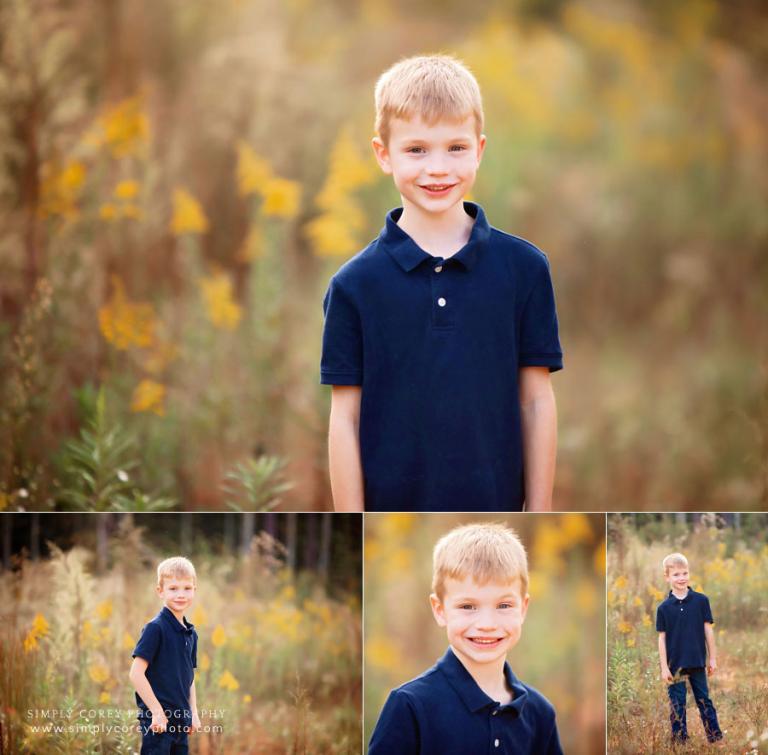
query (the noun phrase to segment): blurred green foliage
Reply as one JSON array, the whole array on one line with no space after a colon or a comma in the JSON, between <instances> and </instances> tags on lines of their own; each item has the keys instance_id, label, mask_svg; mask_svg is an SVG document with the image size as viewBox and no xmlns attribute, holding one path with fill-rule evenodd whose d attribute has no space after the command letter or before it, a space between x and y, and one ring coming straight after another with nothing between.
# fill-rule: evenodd
<instances>
[{"instance_id":1,"label":"blurred green foliage","mask_svg":"<svg viewBox=\"0 0 768 755\"><path fill-rule=\"evenodd\" d=\"M446 632L434 623L429 603L432 574L432 551L437 540L457 525L480 521L502 522L516 530L528 553L530 603L519 644L509 653L509 662L517 677L541 691L555 706L563 749L570 753L593 753L603 747L605 727L604 706L605 651L604 618L605 519L603 515L573 514L508 515L430 514L370 514L365 516L364 622L365 735L367 742L389 691L422 673L439 659L447 647Z\"/></svg>"},{"instance_id":2,"label":"blurred green foliage","mask_svg":"<svg viewBox=\"0 0 768 755\"><path fill-rule=\"evenodd\" d=\"M436 50L457 54L473 68L484 92L488 145L474 195L497 227L530 239L549 254L556 287L567 370L554 378L561 420L556 505L566 510L746 510L768 506L768 257L766 86L768 17L759 3L706 0L595 3L588 0L485 0L478 4L421 2L228 0L214 5L135 0L98 4L8 0L0 6L0 269L0 464L0 508L58 507L53 459L69 439L81 436L75 391L91 382L105 391L110 421L135 437L143 494L160 489L189 509L225 507L221 480L238 464L271 456L286 459L284 509L324 509L331 505L325 463L328 391L317 385L323 291L336 267L379 232L385 211L399 201L389 180L379 173L370 153L373 84L382 70L403 55Z\"/></svg>"}]
</instances>

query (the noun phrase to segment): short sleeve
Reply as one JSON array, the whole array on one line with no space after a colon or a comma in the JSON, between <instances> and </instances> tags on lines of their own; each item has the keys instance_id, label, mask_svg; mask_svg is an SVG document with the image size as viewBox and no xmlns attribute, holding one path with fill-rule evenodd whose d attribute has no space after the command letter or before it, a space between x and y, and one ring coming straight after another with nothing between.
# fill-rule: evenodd
<instances>
[{"instance_id":1,"label":"short sleeve","mask_svg":"<svg viewBox=\"0 0 768 755\"><path fill-rule=\"evenodd\" d=\"M161 638L161 630L155 623L149 622L143 629L140 637L132 653L132 657L141 657L149 663L152 663L159 649Z\"/></svg>"},{"instance_id":2,"label":"short sleeve","mask_svg":"<svg viewBox=\"0 0 768 755\"><path fill-rule=\"evenodd\" d=\"M324 306L325 322L323 336L321 364L321 383L328 385L361 385L363 375L362 350L362 335L359 313L348 295L334 277L331 282L324 298Z\"/></svg>"},{"instance_id":3,"label":"short sleeve","mask_svg":"<svg viewBox=\"0 0 768 755\"><path fill-rule=\"evenodd\" d=\"M656 615L656 630L660 632L666 632L666 625L665 621L664 614L661 609L661 606L658 605Z\"/></svg>"},{"instance_id":4,"label":"short sleeve","mask_svg":"<svg viewBox=\"0 0 768 755\"><path fill-rule=\"evenodd\" d=\"M563 755L563 753L559 738L559 735L556 722L554 722L546 750L547 755Z\"/></svg>"},{"instance_id":5,"label":"short sleeve","mask_svg":"<svg viewBox=\"0 0 768 755\"><path fill-rule=\"evenodd\" d=\"M368 755L391 755L395 752L399 755L417 755L420 750L420 741L417 717L407 694L400 690L394 690L390 694L382 710L370 741Z\"/></svg>"},{"instance_id":6,"label":"short sleeve","mask_svg":"<svg viewBox=\"0 0 768 755\"><path fill-rule=\"evenodd\" d=\"M713 616L711 610L709 599L704 595L704 602L702 610L703 610L703 615L704 623L714 624Z\"/></svg>"},{"instance_id":7,"label":"short sleeve","mask_svg":"<svg viewBox=\"0 0 768 755\"><path fill-rule=\"evenodd\" d=\"M520 336L519 367L535 366L548 367L551 373L563 368L562 352L559 340L557 315L553 288L548 261L542 257L542 262L535 274L535 279L523 309Z\"/></svg>"},{"instance_id":8,"label":"short sleeve","mask_svg":"<svg viewBox=\"0 0 768 755\"><path fill-rule=\"evenodd\" d=\"M193 633L192 646L191 659L193 668L197 668L197 654L198 640L198 636L196 632Z\"/></svg>"}]
</instances>

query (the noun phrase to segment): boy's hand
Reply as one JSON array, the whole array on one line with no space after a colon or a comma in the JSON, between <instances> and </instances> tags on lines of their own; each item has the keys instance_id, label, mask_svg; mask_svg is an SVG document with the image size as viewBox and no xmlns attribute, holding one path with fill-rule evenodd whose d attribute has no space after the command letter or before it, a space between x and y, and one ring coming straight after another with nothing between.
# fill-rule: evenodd
<instances>
[{"instance_id":1,"label":"boy's hand","mask_svg":"<svg viewBox=\"0 0 768 755\"><path fill-rule=\"evenodd\" d=\"M669 684L673 682L674 678L668 667L666 667L661 669L661 676L663 681Z\"/></svg>"},{"instance_id":2,"label":"boy's hand","mask_svg":"<svg viewBox=\"0 0 768 755\"><path fill-rule=\"evenodd\" d=\"M166 715L162 709L152 710L152 721L151 730L158 733L166 731L168 722Z\"/></svg>"},{"instance_id":3,"label":"boy's hand","mask_svg":"<svg viewBox=\"0 0 768 755\"><path fill-rule=\"evenodd\" d=\"M717 668L717 664L716 659L710 659L708 663L708 674L710 675L714 674Z\"/></svg>"},{"instance_id":4,"label":"boy's hand","mask_svg":"<svg viewBox=\"0 0 768 755\"><path fill-rule=\"evenodd\" d=\"M189 733L194 733L200 731L202 727L200 718L196 711L192 716L191 727L190 725Z\"/></svg>"}]
</instances>

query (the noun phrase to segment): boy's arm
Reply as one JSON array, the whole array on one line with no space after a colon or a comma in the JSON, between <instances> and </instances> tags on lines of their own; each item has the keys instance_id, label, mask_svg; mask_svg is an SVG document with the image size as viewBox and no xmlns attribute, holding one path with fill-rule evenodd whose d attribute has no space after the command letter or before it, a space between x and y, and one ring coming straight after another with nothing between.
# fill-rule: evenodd
<instances>
[{"instance_id":1,"label":"boy's arm","mask_svg":"<svg viewBox=\"0 0 768 755\"><path fill-rule=\"evenodd\" d=\"M201 729L201 723L197 709L196 692L194 680L193 681L190 688L190 705L192 716L190 731L191 734Z\"/></svg>"},{"instance_id":2,"label":"boy's arm","mask_svg":"<svg viewBox=\"0 0 768 755\"><path fill-rule=\"evenodd\" d=\"M673 676L669 668L666 650L666 632L659 632L658 643L660 662L661 676L663 681L668 682L672 682Z\"/></svg>"},{"instance_id":3,"label":"boy's arm","mask_svg":"<svg viewBox=\"0 0 768 755\"><path fill-rule=\"evenodd\" d=\"M360 406L362 390L360 386L349 386L333 385L329 429L329 459L330 477L334 506L337 511L360 512L364 511L363 475L360 454L359 429Z\"/></svg>"},{"instance_id":4,"label":"boy's arm","mask_svg":"<svg viewBox=\"0 0 768 755\"><path fill-rule=\"evenodd\" d=\"M155 695L147 678L145 673L149 663L143 658L136 656L133 660L131 668L129 672L129 678L135 690L147 706L152 715L152 723L151 727L153 731L160 732L165 731L167 727L167 720L162 706Z\"/></svg>"},{"instance_id":5,"label":"boy's arm","mask_svg":"<svg viewBox=\"0 0 768 755\"><path fill-rule=\"evenodd\" d=\"M380 714L369 744L368 755L391 755L395 753L399 755L418 755L421 751L418 723L415 714L406 694L397 690L391 692Z\"/></svg>"},{"instance_id":6,"label":"boy's arm","mask_svg":"<svg viewBox=\"0 0 768 755\"><path fill-rule=\"evenodd\" d=\"M519 396L521 411L526 511L551 511L554 478L557 438L557 420L555 399L551 384L549 369L545 367L524 367L519 370Z\"/></svg>"},{"instance_id":7,"label":"boy's arm","mask_svg":"<svg viewBox=\"0 0 768 755\"><path fill-rule=\"evenodd\" d=\"M704 627L706 643L708 654L708 672L710 675L714 673L717 668L715 638L713 627L711 623L705 621Z\"/></svg>"}]
</instances>

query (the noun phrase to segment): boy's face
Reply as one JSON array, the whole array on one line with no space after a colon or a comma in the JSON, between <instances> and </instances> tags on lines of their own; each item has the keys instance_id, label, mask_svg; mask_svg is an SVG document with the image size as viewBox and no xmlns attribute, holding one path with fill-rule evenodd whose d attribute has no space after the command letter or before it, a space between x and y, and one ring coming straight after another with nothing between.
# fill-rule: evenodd
<instances>
[{"instance_id":1,"label":"boy's face","mask_svg":"<svg viewBox=\"0 0 768 755\"><path fill-rule=\"evenodd\" d=\"M678 592L682 592L685 591L689 584L689 570L687 566L677 565L671 567L667 570L666 579L672 589Z\"/></svg>"},{"instance_id":2,"label":"boy's face","mask_svg":"<svg viewBox=\"0 0 768 755\"><path fill-rule=\"evenodd\" d=\"M442 120L433 125L428 125L419 117L408 119L394 118L390 124L390 135L387 145L377 136L372 142L379 165L386 174L391 174L403 201L404 208L418 209L423 212L438 215L451 208L463 198L472 188L485 146L485 135L477 136L474 116L470 116L461 121Z\"/></svg>"},{"instance_id":3,"label":"boy's face","mask_svg":"<svg viewBox=\"0 0 768 755\"><path fill-rule=\"evenodd\" d=\"M430 596L434 617L439 626L446 628L449 642L467 668L475 664L490 664L503 661L507 652L519 642L530 596L521 594L520 579L516 578L510 583L491 582L479 586L471 576L461 580L449 579L445 581L443 601L434 594Z\"/></svg>"},{"instance_id":4,"label":"boy's face","mask_svg":"<svg viewBox=\"0 0 768 755\"><path fill-rule=\"evenodd\" d=\"M195 593L195 582L191 578L183 577L164 577L162 585L157 586L157 592L163 601L164 605L177 615L183 614L192 603Z\"/></svg>"}]
</instances>

